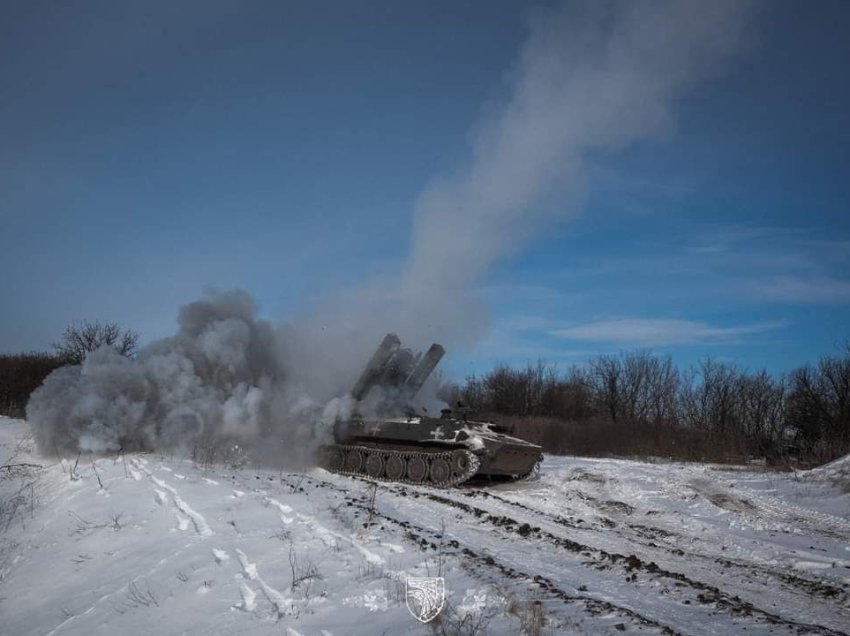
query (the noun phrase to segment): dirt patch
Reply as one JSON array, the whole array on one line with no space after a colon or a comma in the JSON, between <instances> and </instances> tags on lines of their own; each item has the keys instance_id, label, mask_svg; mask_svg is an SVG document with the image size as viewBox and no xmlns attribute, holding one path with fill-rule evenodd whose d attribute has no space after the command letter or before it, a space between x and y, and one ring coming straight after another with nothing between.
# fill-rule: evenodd
<instances>
[{"instance_id":1,"label":"dirt patch","mask_svg":"<svg viewBox=\"0 0 850 636\"><path fill-rule=\"evenodd\" d=\"M581 481L599 484L604 484L609 480L604 476L581 469L575 469L564 479L567 481Z\"/></svg>"},{"instance_id":2,"label":"dirt patch","mask_svg":"<svg viewBox=\"0 0 850 636\"><path fill-rule=\"evenodd\" d=\"M735 512L749 512L755 510L755 506L747 500L742 498L736 497L723 493L711 493L704 495L711 503L720 508Z\"/></svg>"},{"instance_id":3,"label":"dirt patch","mask_svg":"<svg viewBox=\"0 0 850 636\"><path fill-rule=\"evenodd\" d=\"M615 512L628 515L634 514L635 508L627 503L613 500L601 501L601 507L608 512Z\"/></svg>"}]
</instances>

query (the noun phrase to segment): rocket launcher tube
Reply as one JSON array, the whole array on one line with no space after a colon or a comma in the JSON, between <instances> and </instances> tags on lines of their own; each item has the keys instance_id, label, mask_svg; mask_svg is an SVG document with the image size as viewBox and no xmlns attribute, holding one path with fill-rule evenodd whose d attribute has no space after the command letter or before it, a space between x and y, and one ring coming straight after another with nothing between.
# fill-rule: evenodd
<instances>
[{"instance_id":1,"label":"rocket launcher tube","mask_svg":"<svg viewBox=\"0 0 850 636\"><path fill-rule=\"evenodd\" d=\"M434 343L428 350L411 372L405 381L405 385L411 397L415 396L444 355L445 351L441 345Z\"/></svg>"},{"instance_id":2,"label":"rocket launcher tube","mask_svg":"<svg viewBox=\"0 0 850 636\"><path fill-rule=\"evenodd\" d=\"M358 401L362 400L374 384L377 379L380 378L388 363L394 356L400 347L401 343L397 335L389 332L385 337L365 368L351 392L352 397Z\"/></svg>"}]
</instances>

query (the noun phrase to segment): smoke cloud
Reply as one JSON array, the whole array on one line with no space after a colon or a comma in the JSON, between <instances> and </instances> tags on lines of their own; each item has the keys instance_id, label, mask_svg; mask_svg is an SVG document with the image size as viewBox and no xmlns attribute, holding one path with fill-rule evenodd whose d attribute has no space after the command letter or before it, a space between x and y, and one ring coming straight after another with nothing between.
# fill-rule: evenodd
<instances>
[{"instance_id":1,"label":"smoke cloud","mask_svg":"<svg viewBox=\"0 0 850 636\"><path fill-rule=\"evenodd\" d=\"M420 349L437 340L451 349L472 345L486 333L486 307L474 297L474 285L496 261L517 253L553 221L569 218L580 212L589 161L645 140L662 139L673 132L675 102L696 84L722 71L729 60L742 46L755 4L746 0L654 0L650 2L572 2L536 13L530 20L528 34L514 67L510 70L502 103L474 127L469 160L456 174L435 180L424 189L415 206L408 258L398 279L377 281L361 288L336 294L307 321L322 328L318 338L309 338L310 350L331 358L348 347L367 357L384 332L391 328Z\"/></svg>"},{"instance_id":2,"label":"smoke cloud","mask_svg":"<svg viewBox=\"0 0 850 636\"><path fill-rule=\"evenodd\" d=\"M486 326L485 310L469 291L494 262L515 253L555 218L569 217L579 212L588 159L672 132L674 103L693 85L719 71L742 44L753 6L745 0L661 0L650 2L579 2L537 13L529 23L529 33L508 82L503 106L475 128L470 159L462 170L425 188L416 205L408 260L396 280L380 280L330 296L310 314L280 327L256 318L254 304L245 292L216 293L181 309L178 335L149 345L132 361L104 349L89 356L82 366L58 369L33 396L26 411L41 451L50 453L184 447L200 440L228 440L285 457L304 456L304 451L330 439L330 424L352 408L346 393L383 335L392 330L417 349L437 341L452 347L474 343ZM556 190L557 202L547 200Z\"/></svg>"},{"instance_id":3,"label":"smoke cloud","mask_svg":"<svg viewBox=\"0 0 850 636\"><path fill-rule=\"evenodd\" d=\"M751 4L737 0L702 1L676 0L645 2L579 2L536 15L510 84L510 97L497 116L482 124L474 138L471 164L457 176L435 182L423 192L417 208L409 263L402 289L411 294L465 289L495 261L517 250L538 231L547 213L537 205L555 182L560 186L559 200L547 214L568 215L578 212L585 167L590 152L617 150L635 142L664 135L671 130L674 101L692 85L721 68L723 62L740 47Z\"/></svg>"},{"instance_id":4,"label":"smoke cloud","mask_svg":"<svg viewBox=\"0 0 850 636\"><path fill-rule=\"evenodd\" d=\"M290 375L280 361L284 339L269 322L257 319L254 303L245 291L209 292L205 298L180 309L178 334L145 347L135 359L125 358L106 346L89 355L81 365L64 367L52 373L31 398L26 410L40 451L51 454L167 449L186 449L192 445L219 445L225 440L254 457L266 455L290 462L330 437L330 425L345 406L344 400L320 403L311 398L296 375Z\"/></svg>"}]
</instances>

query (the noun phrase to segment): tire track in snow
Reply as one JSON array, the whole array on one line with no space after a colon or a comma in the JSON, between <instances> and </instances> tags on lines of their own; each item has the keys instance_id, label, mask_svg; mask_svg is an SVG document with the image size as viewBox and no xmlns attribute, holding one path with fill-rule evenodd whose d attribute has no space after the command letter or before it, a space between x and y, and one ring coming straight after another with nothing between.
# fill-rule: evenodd
<instances>
[{"instance_id":1,"label":"tire track in snow","mask_svg":"<svg viewBox=\"0 0 850 636\"><path fill-rule=\"evenodd\" d=\"M272 498L265 496L262 501L265 506L274 505L280 512L280 520L286 525L290 524L295 520L291 515L293 511L292 508Z\"/></svg>"},{"instance_id":2,"label":"tire track in snow","mask_svg":"<svg viewBox=\"0 0 850 636\"><path fill-rule=\"evenodd\" d=\"M353 547L370 563L374 565L381 565L385 562L384 558L377 554L370 551L353 538L344 535L331 530L320 523L314 518L310 516L297 513L297 516L302 523L309 526L315 533L318 537L330 547L335 547L338 540L349 544Z\"/></svg>"},{"instance_id":3,"label":"tire track in snow","mask_svg":"<svg viewBox=\"0 0 850 636\"><path fill-rule=\"evenodd\" d=\"M196 511L186 502L180 497L177 490L152 474L141 462L134 458L132 462L134 466L146 474L157 487L170 493L174 504L176 508L190 519L197 533L203 537L210 536L214 534L204 516Z\"/></svg>"},{"instance_id":4,"label":"tire track in snow","mask_svg":"<svg viewBox=\"0 0 850 636\"><path fill-rule=\"evenodd\" d=\"M461 490L438 490L379 483L379 488L391 494L405 497L422 498L468 513L475 525L488 524L500 535L512 541L518 536L524 539L541 539L569 552L588 558L582 565L605 569L622 568L627 574L633 571L641 571L655 579L669 579L673 584L670 590L677 591L682 587L690 588L700 604L693 604L688 600L687 607L710 607L731 618L749 616L756 624L782 626L793 630L837 636L845 633L824 625L790 619L761 608L741 599L734 593L728 593L714 585L660 567L654 563L643 561L633 555L629 556L582 544L555 533L507 517L503 511L487 510L467 504L453 497L460 496ZM601 608L603 602L612 610L628 614L642 624L655 626L669 633L674 631L662 623L611 599L604 600L574 595L559 588L556 582L545 577L528 575L495 560L489 555L483 556L467 547L461 546L463 553L480 564L496 568L509 578L527 578L549 593L568 602L583 601L593 613ZM434 534L431 530L412 525L410 521L393 518L381 513L375 514L408 530L413 528ZM323 480L311 480L338 491L345 492L336 485ZM360 502L357 507L368 509ZM539 511L543 516L549 513ZM526 508L523 503L518 508Z\"/></svg>"},{"instance_id":5,"label":"tire track in snow","mask_svg":"<svg viewBox=\"0 0 850 636\"><path fill-rule=\"evenodd\" d=\"M256 564L250 562L245 552L240 549L235 549L236 554L242 568L243 576L248 580L256 581L267 600L272 604L278 618L295 613L294 603L293 599L286 596L276 589L266 583L259 574ZM243 598L242 605L247 612L250 605L253 609L255 593L244 583L241 589Z\"/></svg>"},{"instance_id":6,"label":"tire track in snow","mask_svg":"<svg viewBox=\"0 0 850 636\"><path fill-rule=\"evenodd\" d=\"M693 538L678 534L665 528L635 523L622 523L617 527L604 530L646 550L657 551L656 558L666 557L678 561L685 559L697 559L703 562L703 567L716 569L718 564L725 568L733 568L739 572L739 576L759 577L758 583L764 587L777 583L785 585L792 594L801 592L834 602L845 603L850 589L848 585L839 581L826 581L788 572L788 568L773 568L755 561L750 562L683 548L688 540L693 544ZM470 490L463 493L465 497L494 501L533 515L541 520L583 532L595 532L594 528L585 524L578 524L574 520L512 500L485 490ZM680 540L676 543L659 542L659 536L675 536Z\"/></svg>"},{"instance_id":7,"label":"tire track in snow","mask_svg":"<svg viewBox=\"0 0 850 636\"><path fill-rule=\"evenodd\" d=\"M256 594L245 582L240 585L241 602L233 606L244 611L249 612L254 610L256 607Z\"/></svg>"},{"instance_id":8,"label":"tire track in snow","mask_svg":"<svg viewBox=\"0 0 850 636\"><path fill-rule=\"evenodd\" d=\"M460 542L450 541L447 546L458 548L458 552L452 551L447 553L468 558L471 570L480 569L496 570L507 580L525 585L530 584L541 590L548 597L559 600L566 604L578 603L583 605L590 615L596 616L613 614L619 617L630 619L640 626L655 629L669 636L676 636L678 632L658 620L649 617L632 608L607 599L574 594L558 587L553 581L543 576L522 572L498 561L488 554L478 554L468 547L462 546ZM410 520L398 518L381 511L375 511L365 502L352 498L350 490L330 481L312 476L294 475L300 481L306 479L308 483L334 492L343 497L354 506L379 518L403 531L407 538L424 549L429 545L435 549L435 541L442 541L442 530L421 527ZM390 491L393 485L381 483L379 487ZM292 487L292 483L286 476L281 478ZM369 483L374 483L366 479L361 480L355 477L346 477ZM491 574L486 574L486 581L491 582ZM423 489L423 494L433 491Z\"/></svg>"},{"instance_id":9,"label":"tire track in snow","mask_svg":"<svg viewBox=\"0 0 850 636\"><path fill-rule=\"evenodd\" d=\"M370 563L374 565L382 565L385 561L381 556L371 551L354 539L331 530L317 521L314 517L302 514L295 513L301 523L310 527L317 536L329 547L336 547L338 540L347 543L353 547ZM280 517L282 522L287 525L292 523L294 519L288 516L294 512L292 508L266 495L262 501L263 505L276 507L281 513Z\"/></svg>"},{"instance_id":10,"label":"tire track in snow","mask_svg":"<svg viewBox=\"0 0 850 636\"><path fill-rule=\"evenodd\" d=\"M659 567L653 562L648 563L633 555L627 556L622 554L609 552L601 548L584 545L570 539L539 528L532 528L526 523L522 524L517 521L465 503L449 497L445 491L439 494L423 493L427 499L450 506L468 513L493 526L501 533L513 533L523 536L531 536L542 539L568 551L589 557L598 565L622 566L627 573L638 570L658 578L671 580L675 583L684 585L698 592L697 597L700 603L713 605L717 609L733 615L752 616L769 625L783 625L792 629L839 636L845 633L823 625L797 621L758 607L713 585L676 572Z\"/></svg>"},{"instance_id":11,"label":"tire track in snow","mask_svg":"<svg viewBox=\"0 0 850 636\"><path fill-rule=\"evenodd\" d=\"M664 576L671 575L683 582L686 578L692 587L702 590L709 589L713 595L728 596L741 605L744 611L749 611L748 603L737 598L745 592L758 598L762 591L776 584L784 585L789 594L799 595L802 591L813 602L845 604L849 586L838 581L825 581L788 573L787 569L776 570L759 563L738 562L720 555L705 554L681 549L680 545L658 544L655 539L645 540L642 530L671 534L664 529L630 523L603 529L582 523L581 519L569 518L516 501L483 489L449 489L436 492L426 487L403 485L381 484L384 489L401 496L423 497L442 503L451 500L455 506L463 506L462 498L488 501L487 510L471 507L476 515L502 526L509 518L508 506L524 515L531 514L544 523L556 524L549 528L557 533L568 527L570 533L612 533L637 547L657 551L655 558L671 558L680 566L682 559L700 559L703 567L716 570L717 565L738 570L741 576L752 578L735 580L731 583L740 588L732 592L723 593L721 588L729 586L723 579L710 583L682 575L657 566L645 557L637 560ZM610 553L596 546L592 550L599 550L604 559L619 561L627 557L621 554ZM769 622L775 617L772 612L753 606L752 610L763 613ZM762 589L749 589L746 584L758 584ZM518 526L524 521L532 521L527 517L514 523ZM518 529L508 524L509 532ZM368 479L356 478L369 484ZM753 511L758 510L758 504L754 504ZM820 515L831 520L831 515Z\"/></svg>"}]
</instances>

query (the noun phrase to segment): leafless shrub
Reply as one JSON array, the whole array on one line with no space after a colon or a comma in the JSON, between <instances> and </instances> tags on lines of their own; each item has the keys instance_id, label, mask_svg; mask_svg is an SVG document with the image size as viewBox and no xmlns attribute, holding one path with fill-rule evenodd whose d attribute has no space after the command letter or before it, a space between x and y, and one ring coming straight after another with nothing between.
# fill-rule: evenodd
<instances>
[{"instance_id":1,"label":"leafless shrub","mask_svg":"<svg viewBox=\"0 0 850 636\"><path fill-rule=\"evenodd\" d=\"M103 483L97 470L96 465L93 459L91 461L92 470L98 482L100 488L103 489L104 487Z\"/></svg>"},{"instance_id":2,"label":"leafless shrub","mask_svg":"<svg viewBox=\"0 0 850 636\"><path fill-rule=\"evenodd\" d=\"M158 601L154 593L150 588L149 584L146 581L144 589L138 587L135 582L131 582L128 587L128 591L126 599L126 604L130 607L159 607Z\"/></svg>"},{"instance_id":3,"label":"leafless shrub","mask_svg":"<svg viewBox=\"0 0 850 636\"><path fill-rule=\"evenodd\" d=\"M431 633L440 636L482 636L486 635L490 623L500 610L494 605L486 605L478 611L461 611L447 598L443 609L437 617L428 623Z\"/></svg>"},{"instance_id":4,"label":"leafless shrub","mask_svg":"<svg viewBox=\"0 0 850 636\"><path fill-rule=\"evenodd\" d=\"M65 329L61 340L53 344L57 356L67 364L81 364L87 355L103 346L111 346L122 355L130 357L134 355L138 346L139 334L131 330L122 329L117 323L83 322L79 324L70 326Z\"/></svg>"},{"instance_id":5,"label":"leafless shrub","mask_svg":"<svg viewBox=\"0 0 850 636\"><path fill-rule=\"evenodd\" d=\"M292 580L291 589L294 589L306 581L322 577L318 570L309 557L305 557L304 561L299 563L298 558L298 554L295 550L295 546L290 543L289 548L289 568L292 574Z\"/></svg>"},{"instance_id":6,"label":"leafless shrub","mask_svg":"<svg viewBox=\"0 0 850 636\"><path fill-rule=\"evenodd\" d=\"M376 498L378 486L374 481L367 486L365 500L367 515L367 519L364 523L364 528L368 528L371 527L376 511Z\"/></svg>"},{"instance_id":7,"label":"leafless shrub","mask_svg":"<svg viewBox=\"0 0 850 636\"><path fill-rule=\"evenodd\" d=\"M98 527L106 527L106 523L99 526L92 522L83 518L73 511L69 511L68 514L73 521L74 527L72 534L86 535Z\"/></svg>"},{"instance_id":8,"label":"leafless shrub","mask_svg":"<svg viewBox=\"0 0 850 636\"><path fill-rule=\"evenodd\" d=\"M291 571L291 584L290 589L294 591L299 588L306 605L310 603L312 596L312 589L315 582L324 579L316 566L308 556L300 560L293 544L290 542L288 557Z\"/></svg>"},{"instance_id":9,"label":"leafless shrub","mask_svg":"<svg viewBox=\"0 0 850 636\"><path fill-rule=\"evenodd\" d=\"M127 593L124 599L118 602L109 601L114 611L122 615L132 609L136 609L142 607L150 608L155 607L159 607L158 599L150 587L149 583L145 582L145 588L140 588L134 580L128 584Z\"/></svg>"},{"instance_id":10,"label":"leafless shrub","mask_svg":"<svg viewBox=\"0 0 850 636\"><path fill-rule=\"evenodd\" d=\"M80 453L78 453L75 460L73 467L70 468L69 474L72 481L78 481L81 477L77 472L78 462L79 464Z\"/></svg>"},{"instance_id":11,"label":"leafless shrub","mask_svg":"<svg viewBox=\"0 0 850 636\"><path fill-rule=\"evenodd\" d=\"M122 460L124 471L125 478L129 478L131 477L127 463L126 459L126 455L122 447L119 451L113 463L117 462L119 458Z\"/></svg>"},{"instance_id":12,"label":"leafless shrub","mask_svg":"<svg viewBox=\"0 0 850 636\"><path fill-rule=\"evenodd\" d=\"M513 595L509 601L507 607L507 612L517 617L520 623L520 633L526 636L539 636L547 623L546 613L540 598L522 599Z\"/></svg>"},{"instance_id":13,"label":"leafless shrub","mask_svg":"<svg viewBox=\"0 0 850 636\"><path fill-rule=\"evenodd\" d=\"M112 514L108 522L98 523L85 519L73 511L69 511L68 513L72 520L73 524L73 528L70 534L77 535L87 536L99 529L110 528L114 531L118 531L122 529L121 519L123 513Z\"/></svg>"},{"instance_id":14,"label":"leafless shrub","mask_svg":"<svg viewBox=\"0 0 850 636\"><path fill-rule=\"evenodd\" d=\"M436 552L434 556L434 560L436 563L436 573L432 574L430 562L430 559L426 559L425 563L427 575L442 577L446 558L445 547L446 543L446 526L445 519L441 517L440 522L440 532L435 538L439 540L436 546Z\"/></svg>"},{"instance_id":15,"label":"leafless shrub","mask_svg":"<svg viewBox=\"0 0 850 636\"><path fill-rule=\"evenodd\" d=\"M23 522L26 518L27 512L29 513L29 518L33 517L36 504L36 490L37 480L29 480L21 483L8 494L0 495L0 532L5 533L10 529L15 521L19 519Z\"/></svg>"},{"instance_id":16,"label":"leafless shrub","mask_svg":"<svg viewBox=\"0 0 850 636\"><path fill-rule=\"evenodd\" d=\"M373 563L368 561L358 565L358 571L355 579L359 582L363 582L375 580L378 580L384 577L386 573L384 568L382 565Z\"/></svg>"},{"instance_id":17,"label":"leafless shrub","mask_svg":"<svg viewBox=\"0 0 850 636\"><path fill-rule=\"evenodd\" d=\"M289 482L290 490L292 493L302 491L302 484L305 478L305 475L299 473L297 480L293 482Z\"/></svg>"},{"instance_id":18,"label":"leafless shrub","mask_svg":"<svg viewBox=\"0 0 850 636\"><path fill-rule=\"evenodd\" d=\"M355 530L355 520L352 515L351 508L345 505L344 501L337 505L328 507L328 511L332 518L334 518L339 525L349 531L354 532ZM335 542L333 549L338 552L342 549L339 542Z\"/></svg>"},{"instance_id":19,"label":"leafless shrub","mask_svg":"<svg viewBox=\"0 0 850 636\"><path fill-rule=\"evenodd\" d=\"M390 601L401 604L406 602L406 578L391 567L384 574L382 578L382 585L385 597Z\"/></svg>"}]
</instances>

